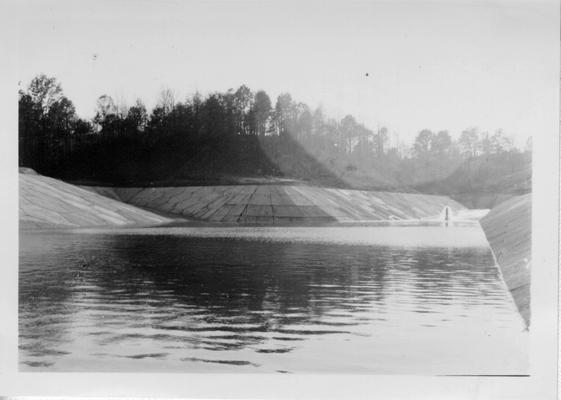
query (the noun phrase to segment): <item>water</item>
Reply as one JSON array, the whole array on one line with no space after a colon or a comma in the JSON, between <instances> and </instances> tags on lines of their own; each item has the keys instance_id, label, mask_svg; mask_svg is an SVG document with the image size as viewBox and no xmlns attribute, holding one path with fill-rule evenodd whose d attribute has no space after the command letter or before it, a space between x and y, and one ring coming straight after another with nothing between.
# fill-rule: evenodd
<instances>
[{"instance_id":1,"label":"water","mask_svg":"<svg viewBox=\"0 0 561 400\"><path fill-rule=\"evenodd\" d=\"M20 234L20 369L26 371L59 371L295 372L446 374L527 374L527 332L504 285L479 226L303 228L164 228L24 233Z\"/></svg>"}]
</instances>

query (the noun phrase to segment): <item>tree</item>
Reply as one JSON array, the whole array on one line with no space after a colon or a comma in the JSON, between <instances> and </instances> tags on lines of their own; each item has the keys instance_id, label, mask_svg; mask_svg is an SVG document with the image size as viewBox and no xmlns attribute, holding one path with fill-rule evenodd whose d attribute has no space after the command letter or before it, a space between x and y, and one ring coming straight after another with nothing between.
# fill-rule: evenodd
<instances>
[{"instance_id":1,"label":"tree","mask_svg":"<svg viewBox=\"0 0 561 400\"><path fill-rule=\"evenodd\" d=\"M437 157L444 158L450 155L452 147L452 139L447 130L442 130L437 133L432 139L431 144L431 150Z\"/></svg>"},{"instance_id":2,"label":"tree","mask_svg":"<svg viewBox=\"0 0 561 400\"><path fill-rule=\"evenodd\" d=\"M265 91L260 90L256 93L254 97L253 106L251 111L252 131L256 134L263 137L266 133L271 114L271 102L269 97Z\"/></svg>"},{"instance_id":3,"label":"tree","mask_svg":"<svg viewBox=\"0 0 561 400\"><path fill-rule=\"evenodd\" d=\"M18 112L20 137L29 137L36 136L40 129L42 114L42 109L36 106L31 95L22 91L19 91Z\"/></svg>"},{"instance_id":4,"label":"tree","mask_svg":"<svg viewBox=\"0 0 561 400\"><path fill-rule=\"evenodd\" d=\"M19 100L20 124L19 132L21 149L20 154L20 164L41 170L60 162L64 152L72 146L67 146L68 138L72 135L76 118L74 105L63 93L61 85L54 78L41 74L32 80L26 92L20 92Z\"/></svg>"},{"instance_id":5,"label":"tree","mask_svg":"<svg viewBox=\"0 0 561 400\"><path fill-rule=\"evenodd\" d=\"M341 134L342 144L344 144L344 149L347 154L349 154L352 152L355 140L358 135L358 124L355 119L352 115L346 115L341 122Z\"/></svg>"},{"instance_id":6,"label":"tree","mask_svg":"<svg viewBox=\"0 0 561 400\"><path fill-rule=\"evenodd\" d=\"M77 118L75 123L74 126L74 135L78 137L82 137L92 133L93 132L93 128L92 124L88 121L84 119L80 118Z\"/></svg>"},{"instance_id":7,"label":"tree","mask_svg":"<svg viewBox=\"0 0 561 400\"><path fill-rule=\"evenodd\" d=\"M228 133L226 128L225 130L226 114L222 96L217 93L213 93L203 102L202 109L202 130L207 137L216 139L216 138L224 136Z\"/></svg>"},{"instance_id":8,"label":"tree","mask_svg":"<svg viewBox=\"0 0 561 400\"><path fill-rule=\"evenodd\" d=\"M19 165L22 166L36 167L38 162L38 153L37 149L38 145L38 139L41 132L41 122L42 112L41 108L36 106L31 95L19 90L18 112L19 144Z\"/></svg>"},{"instance_id":9,"label":"tree","mask_svg":"<svg viewBox=\"0 0 561 400\"><path fill-rule=\"evenodd\" d=\"M377 136L371 130L367 128L362 124L358 124L357 129L357 133L358 141L353 150L353 155L356 155L357 158L362 161L372 156L373 150L377 151L379 150L377 146L379 145L383 146L383 144L377 142ZM387 141L387 131L384 127L384 133ZM372 142L371 138L374 138L374 147ZM383 138L380 140L384 140Z\"/></svg>"},{"instance_id":10,"label":"tree","mask_svg":"<svg viewBox=\"0 0 561 400\"><path fill-rule=\"evenodd\" d=\"M100 125L103 125L103 123L107 118L108 116L117 114L117 108L114 101L111 96L103 94L99 97L96 103L96 113L94 118L94 122Z\"/></svg>"},{"instance_id":11,"label":"tree","mask_svg":"<svg viewBox=\"0 0 561 400\"><path fill-rule=\"evenodd\" d=\"M72 132L73 130L75 119L75 108L72 102L68 98L61 96L59 100L53 103L49 108L46 117L48 129L61 135Z\"/></svg>"},{"instance_id":12,"label":"tree","mask_svg":"<svg viewBox=\"0 0 561 400\"><path fill-rule=\"evenodd\" d=\"M282 136L287 135L293 132L295 116L295 107L291 95L287 93L283 93L278 96L275 107L274 117L277 133Z\"/></svg>"},{"instance_id":13,"label":"tree","mask_svg":"<svg viewBox=\"0 0 561 400\"><path fill-rule=\"evenodd\" d=\"M252 106L253 98L253 92L245 85L241 85L236 91L233 95L233 108L235 129L236 129L238 134L248 134L250 129L250 121L248 115Z\"/></svg>"},{"instance_id":14,"label":"tree","mask_svg":"<svg viewBox=\"0 0 561 400\"><path fill-rule=\"evenodd\" d=\"M508 152L512 151L514 147L513 139L505 135L502 129L498 129L493 135L490 139L492 153L497 154Z\"/></svg>"},{"instance_id":15,"label":"tree","mask_svg":"<svg viewBox=\"0 0 561 400\"><path fill-rule=\"evenodd\" d=\"M126 116L127 124L130 127L136 132L143 132L147 125L148 121L148 117L146 108L141 99L137 99L134 106L130 107Z\"/></svg>"},{"instance_id":16,"label":"tree","mask_svg":"<svg viewBox=\"0 0 561 400\"><path fill-rule=\"evenodd\" d=\"M479 153L479 133L477 128L470 128L463 131L462 132L458 141L458 144L460 148L461 155L467 158L476 157Z\"/></svg>"},{"instance_id":17,"label":"tree","mask_svg":"<svg viewBox=\"0 0 561 400\"><path fill-rule=\"evenodd\" d=\"M140 99L131 107L120 107L114 99L106 95L100 96L97 101L93 124L77 117L73 103L63 95L61 86L55 79L41 75L34 79L27 90L19 92L20 164L38 168L40 172L63 176L65 170L77 175L70 166L77 165L96 179L114 178L121 179L132 168L148 176L186 176L201 167L222 173L250 173L284 174L298 178L330 180L356 170L352 183L373 187L381 183L405 185L438 180L450 175L464 160L458 156L460 147L465 158L470 158L478 155L511 152L514 148L512 139L500 130L491 135L473 128L464 130L456 143L445 130L434 133L426 128L418 133L413 144L407 147L396 138L390 141L385 126L373 131L350 115L338 120L325 118L321 109L311 110L308 105L294 101L290 94L284 92L277 98L273 108L269 97L263 89L254 93L245 85L203 97L197 93L183 101L176 101L171 89L164 89L150 114ZM73 156L75 147L91 146L92 153L78 152ZM510 155L503 157L488 157L488 161L515 159ZM86 161L84 154L98 154ZM177 173L171 169L183 165Z\"/></svg>"},{"instance_id":18,"label":"tree","mask_svg":"<svg viewBox=\"0 0 561 400\"><path fill-rule=\"evenodd\" d=\"M312 130L312 115L310 109L306 104L302 103L298 103L296 107L297 118L295 130L295 135L297 139L302 140L308 139L310 137Z\"/></svg>"},{"instance_id":19,"label":"tree","mask_svg":"<svg viewBox=\"0 0 561 400\"><path fill-rule=\"evenodd\" d=\"M224 93L216 93L217 98L218 98L222 108L222 129L225 133L243 135L249 134L249 112L247 107L243 107L243 110L238 109L236 103L240 99L236 99L236 94L231 89Z\"/></svg>"},{"instance_id":20,"label":"tree","mask_svg":"<svg viewBox=\"0 0 561 400\"><path fill-rule=\"evenodd\" d=\"M325 140L328 144L329 150L334 154L344 152L345 148L344 143L345 142L342 138L340 122L330 117L323 125L324 129L324 136Z\"/></svg>"},{"instance_id":21,"label":"tree","mask_svg":"<svg viewBox=\"0 0 561 400\"><path fill-rule=\"evenodd\" d=\"M203 102L202 95L197 91L192 97L188 105L192 111L192 124L191 129L195 136L199 139L202 135L202 112Z\"/></svg>"},{"instance_id":22,"label":"tree","mask_svg":"<svg viewBox=\"0 0 561 400\"><path fill-rule=\"evenodd\" d=\"M96 113L93 120L96 125L98 126L102 134L106 136L113 135L117 135L119 132L119 117L117 113L117 108L114 101L111 96L103 94L99 97L96 103Z\"/></svg>"},{"instance_id":23,"label":"tree","mask_svg":"<svg viewBox=\"0 0 561 400\"><path fill-rule=\"evenodd\" d=\"M374 136L375 150L378 157L380 157L384 155L386 151L386 146L389 139L388 135L388 131L386 127L381 127L383 128L378 129L377 133Z\"/></svg>"},{"instance_id":24,"label":"tree","mask_svg":"<svg viewBox=\"0 0 561 400\"><path fill-rule=\"evenodd\" d=\"M29 85L27 93L20 95L20 99L32 110L33 118L39 118L41 128L44 134L48 134L49 130L63 128L67 131L71 131L72 123L75 118L75 108L71 101L63 95L62 86L54 79L43 74L34 78Z\"/></svg>"},{"instance_id":25,"label":"tree","mask_svg":"<svg viewBox=\"0 0 561 400\"><path fill-rule=\"evenodd\" d=\"M316 137L324 134L325 128L325 121L323 113L321 108L317 108L314 112L312 118L312 135Z\"/></svg>"},{"instance_id":26,"label":"tree","mask_svg":"<svg viewBox=\"0 0 561 400\"><path fill-rule=\"evenodd\" d=\"M48 77L42 74L32 79L28 89L28 94L31 98L32 103L40 108L42 114L47 114L50 108L63 97L61 85L56 80L54 77Z\"/></svg>"},{"instance_id":27,"label":"tree","mask_svg":"<svg viewBox=\"0 0 561 400\"><path fill-rule=\"evenodd\" d=\"M416 158L423 159L427 160L430 156L432 142L434 138L434 133L428 129L424 129L418 134L414 143L413 148L413 153Z\"/></svg>"},{"instance_id":28,"label":"tree","mask_svg":"<svg viewBox=\"0 0 561 400\"><path fill-rule=\"evenodd\" d=\"M175 105L175 96L172 90L168 88L164 88L160 93L160 97L157 106L161 108L163 112L164 115L171 113Z\"/></svg>"},{"instance_id":29,"label":"tree","mask_svg":"<svg viewBox=\"0 0 561 400\"><path fill-rule=\"evenodd\" d=\"M480 134L480 138L478 147L481 154L486 155L493 154L494 152L492 141L490 136L488 132L484 132Z\"/></svg>"}]
</instances>

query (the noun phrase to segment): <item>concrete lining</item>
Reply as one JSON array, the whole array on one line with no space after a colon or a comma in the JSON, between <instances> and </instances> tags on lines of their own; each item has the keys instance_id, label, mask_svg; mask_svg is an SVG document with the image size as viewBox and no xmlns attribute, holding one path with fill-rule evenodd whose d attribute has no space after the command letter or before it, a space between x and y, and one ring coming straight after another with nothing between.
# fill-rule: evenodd
<instances>
[{"instance_id":1,"label":"concrete lining","mask_svg":"<svg viewBox=\"0 0 561 400\"><path fill-rule=\"evenodd\" d=\"M335 189L307 186L264 185L134 188L80 187L40 175L20 173L20 221L23 226L35 227L48 226L70 226L74 227L93 226L152 225L167 223L186 218L215 223L230 223L268 225L302 225L332 223L348 223L389 220L404 220L437 218L445 206L456 212L465 207L445 196Z\"/></svg>"},{"instance_id":2,"label":"concrete lining","mask_svg":"<svg viewBox=\"0 0 561 400\"><path fill-rule=\"evenodd\" d=\"M532 198L530 193L512 198L500 204L491 210L480 222L502 273L505 282L512 295L520 313L529 327L531 314L530 305L531 259L531 247L532 231L531 227L532 209Z\"/></svg>"},{"instance_id":3,"label":"concrete lining","mask_svg":"<svg viewBox=\"0 0 561 400\"><path fill-rule=\"evenodd\" d=\"M112 192L104 188L96 188L101 194L106 193L115 194L125 201L138 206L166 213L175 214L203 221L275 225L290 222L337 222L346 223L364 221L419 219L429 218L438 216L444 207L450 207L454 213L465 208L447 196L335 189L307 186L265 185L239 185L233 186L131 188L112 188Z\"/></svg>"},{"instance_id":4,"label":"concrete lining","mask_svg":"<svg viewBox=\"0 0 561 400\"><path fill-rule=\"evenodd\" d=\"M35 174L19 173L20 211L20 227L26 228L71 227L102 226L153 225L171 222L173 220L112 198L115 194L110 191L105 191L106 196L51 178Z\"/></svg>"}]
</instances>

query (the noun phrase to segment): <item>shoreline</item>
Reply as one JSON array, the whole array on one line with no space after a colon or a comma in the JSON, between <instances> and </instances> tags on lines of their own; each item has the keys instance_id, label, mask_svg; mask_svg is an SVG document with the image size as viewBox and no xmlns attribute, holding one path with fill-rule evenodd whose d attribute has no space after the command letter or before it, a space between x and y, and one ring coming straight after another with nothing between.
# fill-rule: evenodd
<instances>
[{"instance_id":1,"label":"shoreline","mask_svg":"<svg viewBox=\"0 0 561 400\"><path fill-rule=\"evenodd\" d=\"M85 188L39 175L20 173L20 226L24 229L103 226L107 227L146 226L345 226L377 224L394 224L442 220L442 211L447 208L455 213L466 209L462 205L445 196L403 193L351 190L304 186L272 185L268 186L250 185L227 186L141 188Z\"/></svg>"}]
</instances>

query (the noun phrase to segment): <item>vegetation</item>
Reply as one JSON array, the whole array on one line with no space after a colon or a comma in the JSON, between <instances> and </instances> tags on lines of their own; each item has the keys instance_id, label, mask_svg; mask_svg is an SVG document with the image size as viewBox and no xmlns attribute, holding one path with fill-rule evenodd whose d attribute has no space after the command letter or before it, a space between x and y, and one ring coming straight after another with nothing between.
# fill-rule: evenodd
<instances>
[{"instance_id":1,"label":"vegetation","mask_svg":"<svg viewBox=\"0 0 561 400\"><path fill-rule=\"evenodd\" d=\"M532 172L531 164L532 160L530 152L518 153L505 153L492 154L476 156L465 161L451 175L440 181L426 183L416 186L417 190L426 193L445 194L471 208L491 208L505 200L514 196L531 192Z\"/></svg>"},{"instance_id":2,"label":"vegetation","mask_svg":"<svg viewBox=\"0 0 561 400\"><path fill-rule=\"evenodd\" d=\"M40 75L33 79L27 90L19 92L19 116L20 166L30 167L43 174L74 181L120 185L169 185L235 182L241 177L266 178L291 178L329 186L363 188L405 189L414 187L437 192L441 186L436 183L452 175L460 166L482 157L501 163L519 160L521 152L501 129L492 134L472 128L466 129L456 141L445 131L436 132L426 129L420 131L411 147L395 142L385 126L372 131L349 114L340 120L329 118L320 110L296 101L288 93L280 94L274 103L265 91L254 92L245 86L204 97L197 93L181 101L177 101L171 90L164 90L153 110L148 110L140 99L129 107L117 103L108 95L99 96L93 120L78 118L71 100L64 96L61 86L54 78ZM529 158L531 142L524 151Z\"/></svg>"}]
</instances>

